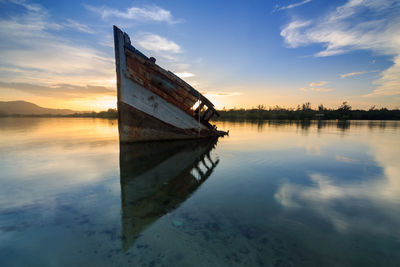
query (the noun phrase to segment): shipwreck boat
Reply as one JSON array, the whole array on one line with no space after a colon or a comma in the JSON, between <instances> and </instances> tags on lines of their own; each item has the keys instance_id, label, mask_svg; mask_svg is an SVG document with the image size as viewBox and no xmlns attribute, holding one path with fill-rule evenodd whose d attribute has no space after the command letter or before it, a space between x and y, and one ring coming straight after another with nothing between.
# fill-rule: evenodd
<instances>
[{"instance_id":1,"label":"shipwreck boat","mask_svg":"<svg viewBox=\"0 0 400 267\"><path fill-rule=\"evenodd\" d=\"M157 140L188 139L201 138L213 136L224 136L226 132L217 130L215 126L209 123L211 118L219 115L214 106L209 100L187 83L171 72L166 70L155 64L155 58L146 56L132 46L129 36L114 25L114 38L117 80L117 89L120 142L152 141Z\"/></svg>"},{"instance_id":2,"label":"shipwreck boat","mask_svg":"<svg viewBox=\"0 0 400 267\"><path fill-rule=\"evenodd\" d=\"M120 177L121 187L122 245L124 251L128 251L142 232L160 218L176 209L192 195L202 183L209 178L219 163L219 158L210 152L217 146L218 137L193 140L180 140L167 142L120 143Z\"/></svg>"}]
</instances>

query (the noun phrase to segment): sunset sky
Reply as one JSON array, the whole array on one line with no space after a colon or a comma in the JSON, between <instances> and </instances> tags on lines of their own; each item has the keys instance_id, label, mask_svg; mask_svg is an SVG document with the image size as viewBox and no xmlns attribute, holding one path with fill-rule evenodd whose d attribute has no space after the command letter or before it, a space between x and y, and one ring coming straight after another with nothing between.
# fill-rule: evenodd
<instances>
[{"instance_id":1,"label":"sunset sky","mask_svg":"<svg viewBox=\"0 0 400 267\"><path fill-rule=\"evenodd\" d=\"M400 0L334 0L208 1L81 1L46 1L0 0L0 101L25 100L49 108L68 108L76 110L101 110L116 106L115 70L112 26L116 25L129 34L133 45L148 56L156 57L158 65L174 72L213 101L218 108L250 107L259 105L293 107L309 100L314 108L321 104L330 107L336 107L346 100L354 108L368 108L374 105L378 107L400 108Z\"/></svg>"}]
</instances>

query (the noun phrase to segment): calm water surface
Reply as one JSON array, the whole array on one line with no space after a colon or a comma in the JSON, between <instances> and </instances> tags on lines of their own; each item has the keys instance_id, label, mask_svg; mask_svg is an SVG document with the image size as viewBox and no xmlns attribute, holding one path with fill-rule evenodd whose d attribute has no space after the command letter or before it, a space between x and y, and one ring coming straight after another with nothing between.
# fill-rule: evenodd
<instances>
[{"instance_id":1,"label":"calm water surface","mask_svg":"<svg viewBox=\"0 0 400 267\"><path fill-rule=\"evenodd\" d=\"M0 118L0 266L400 266L400 122L301 123L219 123L220 129L230 129L230 136L222 139L184 142L148 143L119 146L117 122L113 120L73 118Z\"/></svg>"}]
</instances>

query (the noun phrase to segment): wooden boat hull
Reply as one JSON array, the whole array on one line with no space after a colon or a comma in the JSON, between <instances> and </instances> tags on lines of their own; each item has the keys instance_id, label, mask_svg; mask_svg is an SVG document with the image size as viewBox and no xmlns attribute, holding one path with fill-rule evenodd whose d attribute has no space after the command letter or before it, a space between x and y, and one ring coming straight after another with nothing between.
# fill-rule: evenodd
<instances>
[{"instance_id":1,"label":"wooden boat hull","mask_svg":"<svg viewBox=\"0 0 400 267\"><path fill-rule=\"evenodd\" d=\"M211 132L205 128L181 128L165 122L158 118L142 111L120 100L118 103L119 114L120 112L119 121L119 128L120 142L125 143L143 141L166 140L170 140L191 139L215 136L215 133Z\"/></svg>"},{"instance_id":2,"label":"wooden boat hull","mask_svg":"<svg viewBox=\"0 0 400 267\"><path fill-rule=\"evenodd\" d=\"M226 132L217 131L208 121L213 115L218 113L213 107L212 103L189 85L172 73L161 68L153 61L131 46L129 36L114 26L114 36L116 63L119 128L120 142L154 141L159 140L190 139L222 135ZM197 101L202 104L196 111L192 108ZM203 106L207 107L206 111L202 111Z\"/></svg>"}]
</instances>

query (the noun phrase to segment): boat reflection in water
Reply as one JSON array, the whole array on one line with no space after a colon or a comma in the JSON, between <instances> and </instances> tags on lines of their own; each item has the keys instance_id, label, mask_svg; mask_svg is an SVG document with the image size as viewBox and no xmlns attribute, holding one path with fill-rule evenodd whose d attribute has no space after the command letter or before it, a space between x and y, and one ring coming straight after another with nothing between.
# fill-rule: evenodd
<instances>
[{"instance_id":1,"label":"boat reflection in water","mask_svg":"<svg viewBox=\"0 0 400 267\"><path fill-rule=\"evenodd\" d=\"M120 169L122 209L123 247L125 251L131 247L137 237L143 230L165 214L176 208L190 196L211 174L219 162L218 158L213 159L210 153L217 143L217 138L209 138L196 140L161 142L152 142L128 144L120 144Z\"/></svg>"}]
</instances>

